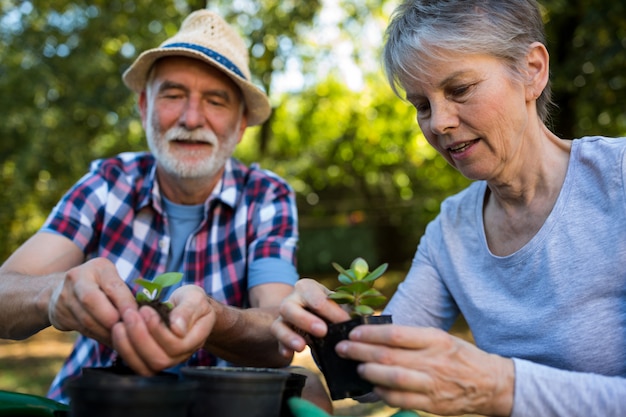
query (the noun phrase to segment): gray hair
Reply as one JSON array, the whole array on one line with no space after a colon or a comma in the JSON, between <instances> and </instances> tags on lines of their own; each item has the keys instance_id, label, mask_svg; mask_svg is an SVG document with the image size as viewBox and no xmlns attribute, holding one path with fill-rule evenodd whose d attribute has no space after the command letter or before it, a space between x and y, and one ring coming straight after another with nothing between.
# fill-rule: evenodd
<instances>
[{"instance_id":1,"label":"gray hair","mask_svg":"<svg viewBox=\"0 0 626 417\"><path fill-rule=\"evenodd\" d=\"M384 65L388 80L394 92L400 97L399 90L411 80L419 80L426 70L421 63L426 59L443 59L451 53L468 54L486 54L501 59L510 68L513 75L522 78L519 69L531 43L536 42L546 43L545 31L538 3L534 0L405 0L394 12L390 23L386 31L386 40L384 48ZM548 82L537 101L537 113L545 123L549 116L549 108L552 104L550 83Z\"/></svg>"}]
</instances>

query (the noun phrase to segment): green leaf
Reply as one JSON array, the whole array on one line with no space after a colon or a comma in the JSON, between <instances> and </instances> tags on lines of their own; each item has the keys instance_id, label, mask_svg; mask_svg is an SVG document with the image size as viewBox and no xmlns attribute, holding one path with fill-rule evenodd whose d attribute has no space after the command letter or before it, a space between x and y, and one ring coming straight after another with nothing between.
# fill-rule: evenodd
<instances>
[{"instance_id":1,"label":"green leaf","mask_svg":"<svg viewBox=\"0 0 626 417\"><path fill-rule=\"evenodd\" d=\"M370 282L375 280L379 278L385 272L388 267L388 263L384 263L378 267L362 280L363 281Z\"/></svg>"},{"instance_id":2,"label":"green leaf","mask_svg":"<svg viewBox=\"0 0 626 417\"><path fill-rule=\"evenodd\" d=\"M362 297L360 300L360 304L363 305L374 307L379 306L385 302L387 298L384 296L370 296L366 297Z\"/></svg>"},{"instance_id":3,"label":"green leaf","mask_svg":"<svg viewBox=\"0 0 626 417\"><path fill-rule=\"evenodd\" d=\"M344 287L341 287L342 290L355 294L360 294L368 290L371 286L369 283L361 281L356 281Z\"/></svg>"},{"instance_id":4,"label":"green leaf","mask_svg":"<svg viewBox=\"0 0 626 417\"><path fill-rule=\"evenodd\" d=\"M338 276L338 280L343 284L347 284L345 285L351 284L354 280L349 276L342 273L341 272Z\"/></svg>"},{"instance_id":5,"label":"green leaf","mask_svg":"<svg viewBox=\"0 0 626 417\"><path fill-rule=\"evenodd\" d=\"M340 274L347 275L345 276L350 277L351 282L352 281L356 280L356 275L355 277L354 271L345 269L338 264L334 262L333 261L332 265Z\"/></svg>"},{"instance_id":6,"label":"green leaf","mask_svg":"<svg viewBox=\"0 0 626 417\"><path fill-rule=\"evenodd\" d=\"M151 292L155 290L157 290L157 292L160 292L163 287L162 285L157 282L150 281L142 278L139 278L134 280L135 283L141 286Z\"/></svg>"},{"instance_id":7,"label":"green leaf","mask_svg":"<svg viewBox=\"0 0 626 417\"><path fill-rule=\"evenodd\" d=\"M340 292L336 292L335 293L331 293L328 297L338 303L341 304L351 303L354 302L355 298L353 295L345 293Z\"/></svg>"},{"instance_id":8,"label":"green leaf","mask_svg":"<svg viewBox=\"0 0 626 417\"><path fill-rule=\"evenodd\" d=\"M139 302L148 302L152 301L147 295L140 291L136 294L136 300Z\"/></svg>"},{"instance_id":9,"label":"green leaf","mask_svg":"<svg viewBox=\"0 0 626 417\"><path fill-rule=\"evenodd\" d=\"M358 305L360 306L355 306L354 311L357 315L364 316L368 316L373 314L374 310L372 308L365 305Z\"/></svg>"},{"instance_id":10,"label":"green leaf","mask_svg":"<svg viewBox=\"0 0 626 417\"><path fill-rule=\"evenodd\" d=\"M152 281L142 278L135 279L134 282L142 287L136 294L136 300L140 302L155 300L159 298L163 288L173 285L181 281L183 274L176 272L168 272L170 273L165 273L158 276Z\"/></svg>"},{"instance_id":11,"label":"green leaf","mask_svg":"<svg viewBox=\"0 0 626 417\"><path fill-rule=\"evenodd\" d=\"M153 282L160 284L162 288L168 287L176 284L182 280L183 274L179 272L170 272L159 275L155 278Z\"/></svg>"},{"instance_id":12,"label":"green leaf","mask_svg":"<svg viewBox=\"0 0 626 417\"><path fill-rule=\"evenodd\" d=\"M355 276L357 280L360 280L367 276L369 271L369 265L363 258L359 257L354 260L353 261L351 265L351 270L354 271Z\"/></svg>"},{"instance_id":13,"label":"green leaf","mask_svg":"<svg viewBox=\"0 0 626 417\"><path fill-rule=\"evenodd\" d=\"M371 288L367 290L363 292L362 292L361 296L363 297L382 296L384 295L378 290L374 288Z\"/></svg>"},{"instance_id":14,"label":"green leaf","mask_svg":"<svg viewBox=\"0 0 626 417\"><path fill-rule=\"evenodd\" d=\"M341 273L349 276L348 272L341 266L337 263L336 262L332 262L331 266L332 265L334 269Z\"/></svg>"}]
</instances>

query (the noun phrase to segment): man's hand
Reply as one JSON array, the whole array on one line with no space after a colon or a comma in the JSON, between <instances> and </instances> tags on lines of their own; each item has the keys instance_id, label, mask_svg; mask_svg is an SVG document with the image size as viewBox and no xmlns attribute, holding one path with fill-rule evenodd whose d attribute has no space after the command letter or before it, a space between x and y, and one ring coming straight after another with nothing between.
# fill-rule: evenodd
<instances>
[{"instance_id":1,"label":"man's hand","mask_svg":"<svg viewBox=\"0 0 626 417\"><path fill-rule=\"evenodd\" d=\"M203 289L194 285L185 285L175 290L169 300L174 306L170 313L170 327L168 328L154 309L148 306L141 307L139 311L129 309L123 314L122 321L113 326L113 347L130 367L139 374L149 376L176 365L187 359L195 352L202 347L212 330L216 320L216 315Z\"/></svg>"},{"instance_id":2,"label":"man's hand","mask_svg":"<svg viewBox=\"0 0 626 417\"><path fill-rule=\"evenodd\" d=\"M48 315L51 325L62 331L75 330L88 337L93 338L111 347L111 330L115 324L120 321L126 311L137 311L137 304L131 291L119 275L114 265L108 260L104 258L96 258L69 270L53 291L48 304Z\"/></svg>"}]
</instances>

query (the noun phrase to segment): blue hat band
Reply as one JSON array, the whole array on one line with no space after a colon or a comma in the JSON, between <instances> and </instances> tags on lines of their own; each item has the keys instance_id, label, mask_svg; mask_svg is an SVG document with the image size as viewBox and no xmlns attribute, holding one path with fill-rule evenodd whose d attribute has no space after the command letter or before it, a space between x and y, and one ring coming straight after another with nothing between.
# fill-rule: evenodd
<instances>
[{"instance_id":1,"label":"blue hat band","mask_svg":"<svg viewBox=\"0 0 626 417\"><path fill-rule=\"evenodd\" d=\"M219 63L245 80L247 79L239 68L231 61L227 58L213 50L199 45L188 43L172 43L161 47L166 48L180 48L180 47L194 50L203 54L209 58Z\"/></svg>"}]
</instances>

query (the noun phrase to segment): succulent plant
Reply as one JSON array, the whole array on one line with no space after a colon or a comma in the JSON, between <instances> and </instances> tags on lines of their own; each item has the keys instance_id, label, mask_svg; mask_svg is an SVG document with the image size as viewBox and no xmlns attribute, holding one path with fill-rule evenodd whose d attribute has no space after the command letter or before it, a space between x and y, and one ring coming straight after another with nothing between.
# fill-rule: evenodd
<instances>
[{"instance_id":1,"label":"succulent plant","mask_svg":"<svg viewBox=\"0 0 626 417\"><path fill-rule=\"evenodd\" d=\"M135 297L139 305L148 305L155 309L159 314L161 318L169 328L169 312L172 308L172 304L168 302L162 302L161 299L162 293L164 288L174 285L181 281L183 274L176 272L169 272L157 276L152 281L141 278L135 279L134 282L141 286Z\"/></svg>"},{"instance_id":2,"label":"succulent plant","mask_svg":"<svg viewBox=\"0 0 626 417\"><path fill-rule=\"evenodd\" d=\"M381 292L373 287L375 281L382 276L387 269L388 265L387 263L382 264L370 272L368 263L362 258L358 257L352 261L349 269L345 269L334 261L332 264L333 268L339 272L338 279L341 284L329 296L329 298L348 307L351 317L364 316L369 316L374 314L374 308L383 304L388 299Z\"/></svg>"}]
</instances>

